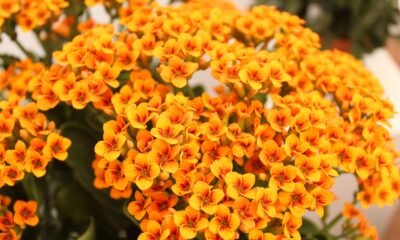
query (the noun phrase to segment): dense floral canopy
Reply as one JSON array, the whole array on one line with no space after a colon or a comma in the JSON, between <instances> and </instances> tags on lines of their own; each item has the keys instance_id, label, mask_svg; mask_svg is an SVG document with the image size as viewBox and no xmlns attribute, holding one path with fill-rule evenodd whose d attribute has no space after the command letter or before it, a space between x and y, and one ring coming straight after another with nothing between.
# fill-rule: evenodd
<instances>
[{"instance_id":1,"label":"dense floral canopy","mask_svg":"<svg viewBox=\"0 0 400 240\"><path fill-rule=\"evenodd\" d=\"M314 211L321 217L335 198L331 190L337 176L347 173L354 174L360 184L354 199L364 205L389 205L398 200L400 192L400 174L393 161L396 156L388 129L388 120L393 114L393 106L385 99L379 82L360 62L348 54L334 50L320 51L319 36L303 26L302 19L266 6L258 6L246 11L236 10L231 4L220 1L193 1L167 6L144 0L132 0L119 6L119 23L102 25L90 21L78 24L79 34L53 54L54 63L50 66L29 59L10 66L0 74L0 84L6 98L1 102L0 135L1 184L11 186L23 178L25 172L31 172L37 177L43 176L50 159L66 160L71 141L61 136L54 123L47 121L44 113L63 103L75 109L90 109L101 112L104 120L103 137L95 146L96 157L92 164L95 175L94 186L99 189L108 189L113 199L129 199L126 209L143 232L138 239L236 239L242 237L253 239L300 239L299 231L305 211ZM15 13L17 21L24 30L43 25L52 14L57 15L69 4L62 0L46 1L47 5L7 0L9 12L0 11L0 22ZM346 205L343 215L349 219L357 219L356 233L369 238L377 238L376 232L352 205ZM192 85L190 80L205 83L215 78L220 84L212 94ZM70 33L69 24L58 23L54 31ZM33 221L14 217L14 222L35 225ZM90 6L99 1L84 1ZM203 71L211 76L198 75ZM3 231L10 234L10 227Z\"/></svg>"}]
</instances>

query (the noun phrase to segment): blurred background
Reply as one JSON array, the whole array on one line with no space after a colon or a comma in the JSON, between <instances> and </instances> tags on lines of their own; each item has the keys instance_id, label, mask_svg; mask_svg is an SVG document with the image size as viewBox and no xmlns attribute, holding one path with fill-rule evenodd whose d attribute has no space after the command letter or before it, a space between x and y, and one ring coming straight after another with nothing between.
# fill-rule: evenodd
<instances>
[{"instance_id":1,"label":"blurred background","mask_svg":"<svg viewBox=\"0 0 400 240\"><path fill-rule=\"evenodd\" d=\"M239 8L247 8L256 4L262 4L275 5L280 9L297 15L306 20L306 25L320 34L324 48L334 48L349 52L364 61L366 65L380 80L385 89L387 98L394 104L396 111L400 113L400 14L399 10L400 0L253 0L233 0ZM382 208L373 207L365 210L371 221L378 228L381 238L387 240L400 239L400 204L394 206ZM345 202L351 202L352 193L356 188L356 180L351 176L344 175L339 178L334 186L334 190L338 197L337 201L332 206L332 213L339 212ZM36 53L40 54L42 50L30 34L19 31L17 36L24 46ZM10 53L19 56L24 54L3 35L0 47L0 53ZM392 126L391 132L395 139L398 151L400 148L400 114L397 114L391 122ZM96 21L102 23L106 23L110 20L103 9L95 7L90 10ZM214 81L210 81L206 89L211 89ZM317 215L307 215L312 219L317 219ZM209 77L209 74L204 74L204 77ZM160 0L160 4L167 1Z\"/></svg>"}]
</instances>

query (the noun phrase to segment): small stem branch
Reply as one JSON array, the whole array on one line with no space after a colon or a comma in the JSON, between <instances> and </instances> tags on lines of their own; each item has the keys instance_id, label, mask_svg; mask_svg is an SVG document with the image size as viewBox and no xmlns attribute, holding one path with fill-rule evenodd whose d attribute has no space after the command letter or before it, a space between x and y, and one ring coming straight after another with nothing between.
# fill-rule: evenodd
<instances>
[{"instance_id":1,"label":"small stem branch","mask_svg":"<svg viewBox=\"0 0 400 240\"><path fill-rule=\"evenodd\" d=\"M340 212L336 217L331 220L328 224L324 226L323 231L327 232L341 220L342 216L342 215Z\"/></svg>"},{"instance_id":2,"label":"small stem branch","mask_svg":"<svg viewBox=\"0 0 400 240\"><path fill-rule=\"evenodd\" d=\"M33 59L35 58L35 55L26 49L19 41L15 39L14 43L15 41L15 43L26 56L27 57Z\"/></svg>"}]
</instances>

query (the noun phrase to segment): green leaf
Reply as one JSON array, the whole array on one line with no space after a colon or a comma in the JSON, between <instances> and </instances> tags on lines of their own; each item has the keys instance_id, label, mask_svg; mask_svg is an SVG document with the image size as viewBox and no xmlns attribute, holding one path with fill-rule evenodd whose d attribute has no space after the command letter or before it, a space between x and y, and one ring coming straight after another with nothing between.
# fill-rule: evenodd
<instances>
[{"instance_id":1,"label":"green leaf","mask_svg":"<svg viewBox=\"0 0 400 240\"><path fill-rule=\"evenodd\" d=\"M91 213L97 215L108 224L110 230L115 229L123 229L129 222L123 212L123 202L111 199L107 192L94 188L93 184L94 180L94 172L92 168L92 162L95 158L94 147L101 136L100 134L93 134L89 129L89 127L80 122L67 122L61 126L62 135L68 138L73 142L68 152L68 157L66 162L70 167L76 180L88 194L94 202L90 206L96 206L97 210ZM100 224L97 218L96 217L96 222Z\"/></svg>"},{"instance_id":2,"label":"green leaf","mask_svg":"<svg viewBox=\"0 0 400 240\"><path fill-rule=\"evenodd\" d=\"M33 174L29 173L28 174L27 173L22 181L22 183L23 187L28 198L36 201L39 202L42 200L45 186L44 179L45 178L36 178Z\"/></svg>"},{"instance_id":3,"label":"green leaf","mask_svg":"<svg viewBox=\"0 0 400 240\"><path fill-rule=\"evenodd\" d=\"M88 227L84 234L80 236L77 240L92 240L96 239L95 222L96 221L92 218L90 218L90 222Z\"/></svg>"},{"instance_id":4,"label":"green leaf","mask_svg":"<svg viewBox=\"0 0 400 240\"><path fill-rule=\"evenodd\" d=\"M56 200L57 206L61 214L65 215L77 222L87 219L87 217L92 211L92 204L90 201L91 198L85 190L77 183L74 180L72 183L68 184L61 189L56 196Z\"/></svg>"},{"instance_id":5,"label":"green leaf","mask_svg":"<svg viewBox=\"0 0 400 240\"><path fill-rule=\"evenodd\" d=\"M304 233L308 235L312 235L320 231L318 227L315 223L308 219L304 218L303 217L303 222L301 227L300 230L301 233Z\"/></svg>"}]
</instances>

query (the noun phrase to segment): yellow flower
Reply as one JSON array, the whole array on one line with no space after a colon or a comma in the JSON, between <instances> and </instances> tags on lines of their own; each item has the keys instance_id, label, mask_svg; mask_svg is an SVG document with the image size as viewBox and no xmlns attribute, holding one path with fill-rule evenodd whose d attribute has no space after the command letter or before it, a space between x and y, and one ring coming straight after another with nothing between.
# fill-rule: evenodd
<instances>
[{"instance_id":1,"label":"yellow flower","mask_svg":"<svg viewBox=\"0 0 400 240\"><path fill-rule=\"evenodd\" d=\"M211 189L211 186L204 182L200 181L195 184L193 188L193 194L190 198L189 200L189 204L193 209L197 210L201 210L211 215L214 214L217 209L218 205L219 202L223 199L225 195L223 191L220 189Z\"/></svg>"},{"instance_id":2,"label":"yellow flower","mask_svg":"<svg viewBox=\"0 0 400 240\"><path fill-rule=\"evenodd\" d=\"M199 211L195 210L189 206L184 210L186 211L178 211L174 213L174 222L179 228L180 233L184 239L191 239L195 237L197 233L202 231L208 227L209 223L206 217L202 217Z\"/></svg>"},{"instance_id":3,"label":"yellow flower","mask_svg":"<svg viewBox=\"0 0 400 240\"><path fill-rule=\"evenodd\" d=\"M270 171L271 177L269 181L269 186L273 188L279 188L287 192L292 192L295 190L295 186L294 179L296 178L297 174L297 168L291 165L285 166L281 164L275 164L277 165L273 165Z\"/></svg>"},{"instance_id":4,"label":"yellow flower","mask_svg":"<svg viewBox=\"0 0 400 240\"><path fill-rule=\"evenodd\" d=\"M120 156L121 152L121 150L126 141L126 137L122 135L114 134L114 132L109 130L104 132L103 139L105 140L98 142L95 146L95 151L97 155L103 156L106 160L111 161L115 160L116 159Z\"/></svg>"},{"instance_id":5,"label":"yellow flower","mask_svg":"<svg viewBox=\"0 0 400 240\"><path fill-rule=\"evenodd\" d=\"M160 173L160 169L158 165L154 162L149 159L149 157L144 154L138 154L135 159L134 163L132 164L128 164L125 166L125 170L124 175L129 179L133 179L138 187L140 188L138 189L144 190L148 189L153 185L154 179L158 177Z\"/></svg>"},{"instance_id":6,"label":"yellow flower","mask_svg":"<svg viewBox=\"0 0 400 240\"><path fill-rule=\"evenodd\" d=\"M151 129L151 133L155 138L163 140L170 144L177 144L179 141L179 134L184 128L182 125L178 124L172 124L171 121L165 118L159 118L156 123L156 127Z\"/></svg>"},{"instance_id":7,"label":"yellow flower","mask_svg":"<svg viewBox=\"0 0 400 240\"><path fill-rule=\"evenodd\" d=\"M252 199L256 198L255 197L255 190L253 189L252 188L255 183L255 178L254 174L249 173L242 175L236 172L230 172L226 174L225 180L228 186L226 191L228 196L236 200L239 196L243 196Z\"/></svg>"},{"instance_id":8,"label":"yellow flower","mask_svg":"<svg viewBox=\"0 0 400 240\"><path fill-rule=\"evenodd\" d=\"M179 88L182 88L187 85L187 81L196 70L198 68L198 64L197 63L189 62L185 62L181 58L174 56L168 60L168 65L161 65L159 71L160 71L160 75L163 80L171 83L175 86Z\"/></svg>"},{"instance_id":9,"label":"yellow flower","mask_svg":"<svg viewBox=\"0 0 400 240\"><path fill-rule=\"evenodd\" d=\"M296 183L293 192L288 193L283 191L279 192L279 200L283 205L288 206L292 214L296 217L301 217L304 215L305 211L306 208L310 207L313 201L313 198L311 194L307 192L303 184L301 183Z\"/></svg>"},{"instance_id":10,"label":"yellow flower","mask_svg":"<svg viewBox=\"0 0 400 240\"><path fill-rule=\"evenodd\" d=\"M217 234L223 239L232 239L235 235L236 231L240 225L240 218L238 214L236 213L231 213L231 212L227 206L223 204L219 205L214 215L214 218L210 221L209 228L212 233Z\"/></svg>"}]
</instances>

